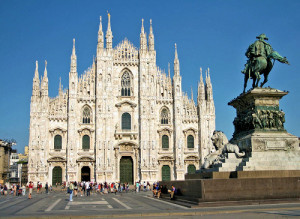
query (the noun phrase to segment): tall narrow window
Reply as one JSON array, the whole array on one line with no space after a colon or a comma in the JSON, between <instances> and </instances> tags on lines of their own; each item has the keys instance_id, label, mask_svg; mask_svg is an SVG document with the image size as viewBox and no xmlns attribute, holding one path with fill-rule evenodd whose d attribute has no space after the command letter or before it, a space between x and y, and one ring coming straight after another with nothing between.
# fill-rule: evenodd
<instances>
[{"instance_id":1,"label":"tall narrow window","mask_svg":"<svg viewBox=\"0 0 300 219\"><path fill-rule=\"evenodd\" d=\"M194 136L190 135L187 137L187 147L190 148L194 148Z\"/></svg>"},{"instance_id":2,"label":"tall narrow window","mask_svg":"<svg viewBox=\"0 0 300 219\"><path fill-rule=\"evenodd\" d=\"M89 107L85 107L83 111L82 123L83 122L85 124L89 124L91 121L91 112Z\"/></svg>"},{"instance_id":3,"label":"tall narrow window","mask_svg":"<svg viewBox=\"0 0 300 219\"><path fill-rule=\"evenodd\" d=\"M54 149L58 150L62 149L62 136L60 135L56 135L54 138Z\"/></svg>"},{"instance_id":4,"label":"tall narrow window","mask_svg":"<svg viewBox=\"0 0 300 219\"><path fill-rule=\"evenodd\" d=\"M169 147L169 137L167 135L163 135L162 138L162 148L164 149L168 149Z\"/></svg>"},{"instance_id":5,"label":"tall narrow window","mask_svg":"<svg viewBox=\"0 0 300 219\"><path fill-rule=\"evenodd\" d=\"M90 149L90 137L88 135L84 135L82 138L82 149Z\"/></svg>"},{"instance_id":6,"label":"tall narrow window","mask_svg":"<svg viewBox=\"0 0 300 219\"><path fill-rule=\"evenodd\" d=\"M121 83L121 96L131 96L131 81L129 72L125 71L123 75L122 74Z\"/></svg>"},{"instance_id":7,"label":"tall narrow window","mask_svg":"<svg viewBox=\"0 0 300 219\"><path fill-rule=\"evenodd\" d=\"M123 113L122 116L122 130L131 130L131 115L128 113Z\"/></svg>"},{"instance_id":8,"label":"tall narrow window","mask_svg":"<svg viewBox=\"0 0 300 219\"><path fill-rule=\"evenodd\" d=\"M161 124L169 124L169 114L167 109L163 109L161 112Z\"/></svg>"}]
</instances>

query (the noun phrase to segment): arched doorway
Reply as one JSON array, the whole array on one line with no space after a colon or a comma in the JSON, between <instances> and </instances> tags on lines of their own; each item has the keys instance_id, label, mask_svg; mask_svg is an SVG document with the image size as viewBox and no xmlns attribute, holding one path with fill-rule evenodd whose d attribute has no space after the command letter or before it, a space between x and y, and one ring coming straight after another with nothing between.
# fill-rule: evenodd
<instances>
[{"instance_id":1,"label":"arched doorway","mask_svg":"<svg viewBox=\"0 0 300 219\"><path fill-rule=\"evenodd\" d=\"M84 166L83 168L82 166L81 173L81 181L90 181L90 167L86 166Z\"/></svg>"},{"instance_id":2,"label":"arched doorway","mask_svg":"<svg viewBox=\"0 0 300 219\"><path fill-rule=\"evenodd\" d=\"M170 167L167 165L163 165L162 170L162 181L170 181L171 179Z\"/></svg>"},{"instance_id":3,"label":"arched doorway","mask_svg":"<svg viewBox=\"0 0 300 219\"><path fill-rule=\"evenodd\" d=\"M55 166L52 171L52 185L55 186L56 184L56 183L60 185L61 185L62 181L62 168L58 166Z\"/></svg>"},{"instance_id":4,"label":"arched doorway","mask_svg":"<svg viewBox=\"0 0 300 219\"><path fill-rule=\"evenodd\" d=\"M125 183L128 182L129 184L133 184L133 161L131 157L129 156L123 156L120 161L120 181L121 183Z\"/></svg>"},{"instance_id":5,"label":"arched doorway","mask_svg":"<svg viewBox=\"0 0 300 219\"><path fill-rule=\"evenodd\" d=\"M196 169L195 165L190 164L190 166L189 164L187 170L188 168L188 174L195 174L196 170Z\"/></svg>"}]
</instances>

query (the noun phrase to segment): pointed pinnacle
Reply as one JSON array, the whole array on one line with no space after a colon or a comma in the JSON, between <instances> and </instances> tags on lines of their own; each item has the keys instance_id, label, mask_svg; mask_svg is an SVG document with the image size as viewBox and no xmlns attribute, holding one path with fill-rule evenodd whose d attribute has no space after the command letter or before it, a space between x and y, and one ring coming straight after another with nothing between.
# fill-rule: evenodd
<instances>
[{"instance_id":1,"label":"pointed pinnacle","mask_svg":"<svg viewBox=\"0 0 300 219\"><path fill-rule=\"evenodd\" d=\"M75 47L75 38L73 38L73 43L72 56L76 56Z\"/></svg>"},{"instance_id":2,"label":"pointed pinnacle","mask_svg":"<svg viewBox=\"0 0 300 219\"><path fill-rule=\"evenodd\" d=\"M144 34L144 19L142 17L142 22L141 33Z\"/></svg>"},{"instance_id":3,"label":"pointed pinnacle","mask_svg":"<svg viewBox=\"0 0 300 219\"><path fill-rule=\"evenodd\" d=\"M38 78L39 78L38 67L38 61L36 61L35 77Z\"/></svg>"},{"instance_id":4,"label":"pointed pinnacle","mask_svg":"<svg viewBox=\"0 0 300 219\"><path fill-rule=\"evenodd\" d=\"M107 31L111 31L111 25L110 18L111 16L109 12L107 10L108 18L108 26Z\"/></svg>"},{"instance_id":5,"label":"pointed pinnacle","mask_svg":"<svg viewBox=\"0 0 300 219\"><path fill-rule=\"evenodd\" d=\"M99 28L99 32L102 32L102 16L100 16L100 21Z\"/></svg>"},{"instance_id":6,"label":"pointed pinnacle","mask_svg":"<svg viewBox=\"0 0 300 219\"><path fill-rule=\"evenodd\" d=\"M178 59L177 46L176 42L175 45L175 59Z\"/></svg>"},{"instance_id":7,"label":"pointed pinnacle","mask_svg":"<svg viewBox=\"0 0 300 219\"><path fill-rule=\"evenodd\" d=\"M44 80L47 76L47 61L45 59L45 65L44 76Z\"/></svg>"},{"instance_id":8,"label":"pointed pinnacle","mask_svg":"<svg viewBox=\"0 0 300 219\"><path fill-rule=\"evenodd\" d=\"M150 19L150 31L149 36L151 34L152 36L153 32L152 23L152 19Z\"/></svg>"},{"instance_id":9,"label":"pointed pinnacle","mask_svg":"<svg viewBox=\"0 0 300 219\"><path fill-rule=\"evenodd\" d=\"M168 73L170 79L170 63L168 61Z\"/></svg>"},{"instance_id":10,"label":"pointed pinnacle","mask_svg":"<svg viewBox=\"0 0 300 219\"><path fill-rule=\"evenodd\" d=\"M200 83L203 83L202 68L200 66Z\"/></svg>"},{"instance_id":11,"label":"pointed pinnacle","mask_svg":"<svg viewBox=\"0 0 300 219\"><path fill-rule=\"evenodd\" d=\"M208 75L208 80L210 83L210 69L208 67L207 71Z\"/></svg>"}]
</instances>

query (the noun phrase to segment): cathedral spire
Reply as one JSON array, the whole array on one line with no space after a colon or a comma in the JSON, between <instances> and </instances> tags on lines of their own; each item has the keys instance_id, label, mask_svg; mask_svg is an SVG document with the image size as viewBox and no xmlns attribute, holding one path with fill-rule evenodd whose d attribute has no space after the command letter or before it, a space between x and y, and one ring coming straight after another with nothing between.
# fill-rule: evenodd
<instances>
[{"instance_id":1,"label":"cathedral spire","mask_svg":"<svg viewBox=\"0 0 300 219\"><path fill-rule=\"evenodd\" d=\"M35 74L34 78L39 80L38 66L38 61L36 61L36 65Z\"/></svg>"},{"instance_id":2,"label":"cathedral spire","mask_svg":"<svg viewBox=\"0 0 300 219\"><path fill-rule=\"evenodd\" d=\"M144 19L142 19L142 23L140 37L140 48L141 52L143 52L147 50L147 40L146 35L144 31Z\"/></svg>"},{"instance_id":3,"label":"cathedral spire","mask_svg":"<svg viewBox=\"0 0 300 219\"><path fill-rule=\"evenodd\" d=\"M202 72L202 68L200 68L200 81L198 85L198 105L205 100L205 91L203 79Z\"/></svg>"},{"instance_id":4,"label":"cathedral spire","mask_svg":"<svg viewBox=\"0 0 300 219\"><path fill-rule=\"evenodd\" d=\"M100 15L100 21L98 35L98 49L103 49L104 47L104 36L102 28L102 18Z\"/></svg>"},{"instance_id":5,"label":"cathedral spire","mask_svg":"<svg viewBox=\"0 0 300 219\"><path fill-rule=\"evenodd\" d=\"M111 16L109 12L108 13L108 25L106 35L106 47L108 50L112 49L112 41L113 37L111 29L111 24L110 20Z\"/></svg>"},{"instance_id":6,"label":"cathedral spire","mask_svg":"<svg viewBox=\"0 0 300 219\"><path fill-rule=\"evenodd\" d=\"M37 99L35 98L40 96L40 82L39 78L38 65L38 61L36 61L35 75L34 76L33 80L32 95L32 100L36 100Z\"/></svg>"},{"instance_id":7,"label":"cathedral spire","mask_svg":"<svg viewBox=\"0 0 300 219\"><path fill-rule=\"evenodd\" d=\"M47 72L47 61L45 59L45 66L44 75L43 79L45 80L45 77L48 81Z\"/></svg>"},{"instance_id":8,"label":"cathedral spire","mask_svg":"<svg viewBox=\"0 0 300 219\"><path fill-rule=\"evenodd\" d=\"M42 96L48 96L48 84L47 69L47 62L45 59L45 67L43 79L41 85L41 90Z\"/></svg>"},{"instance_id":9,"label":"cathedral spire","mask_svg":"<svg viewBox=\"0 0 300 219\"><path fill-rule=\"evenodd\" d=\"M180 75L179 61L178 56L177 49L177 45L175 42L175 51L174 66L174 75Z\"/></svg>"},{"instance_id":10,"label":"cathedral spire","mask_svg":"<svg viewBox=\"0 0 300 219\"><path fill-rule=\"evenodd\" d=\"M149 39L149 51L154 51L154 37L152 25L152 19L150 19L150 24Z\"/></svg>"},{"instance_id":11,"label":"cathedral spire","mask_svg":"<svg viewBox=\"0 0 300 219\"><path fill-rule=\"evenodd\" d=\"M210 77L210 69L208 68L206 72L206 89L207 99L208 101L212 101L213 99L213 95L211 82Z\"/></svg>"},{"instance_id":12,"label":"cathedral spire","mask_svg":"<svg viewBox=\"0 0 300 219\"><path fill-rule=\"evenodd\" d=\"M75 48L75 39L73 39L73 47L72 51L71 60L70 73L77 73L77 58Z\"/></svg>"}]
</instances>

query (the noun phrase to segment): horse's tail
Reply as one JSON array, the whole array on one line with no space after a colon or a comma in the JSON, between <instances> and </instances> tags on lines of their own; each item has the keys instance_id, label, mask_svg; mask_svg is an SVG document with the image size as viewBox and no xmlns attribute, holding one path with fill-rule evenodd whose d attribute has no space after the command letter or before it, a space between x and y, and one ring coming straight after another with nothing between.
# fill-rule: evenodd
<instances>
[{"instance_id":1,"label":"horse's tail","mask_svg":"<svg viewBox=\"0 0 300 219\"><path fill-rule=\"evenodd\" d=\"M289 63L286 57L282 57L277 51L274 51L267 57L275 60L277 60L282 63L289 64Z\"/></svg>"}]
</instances>

